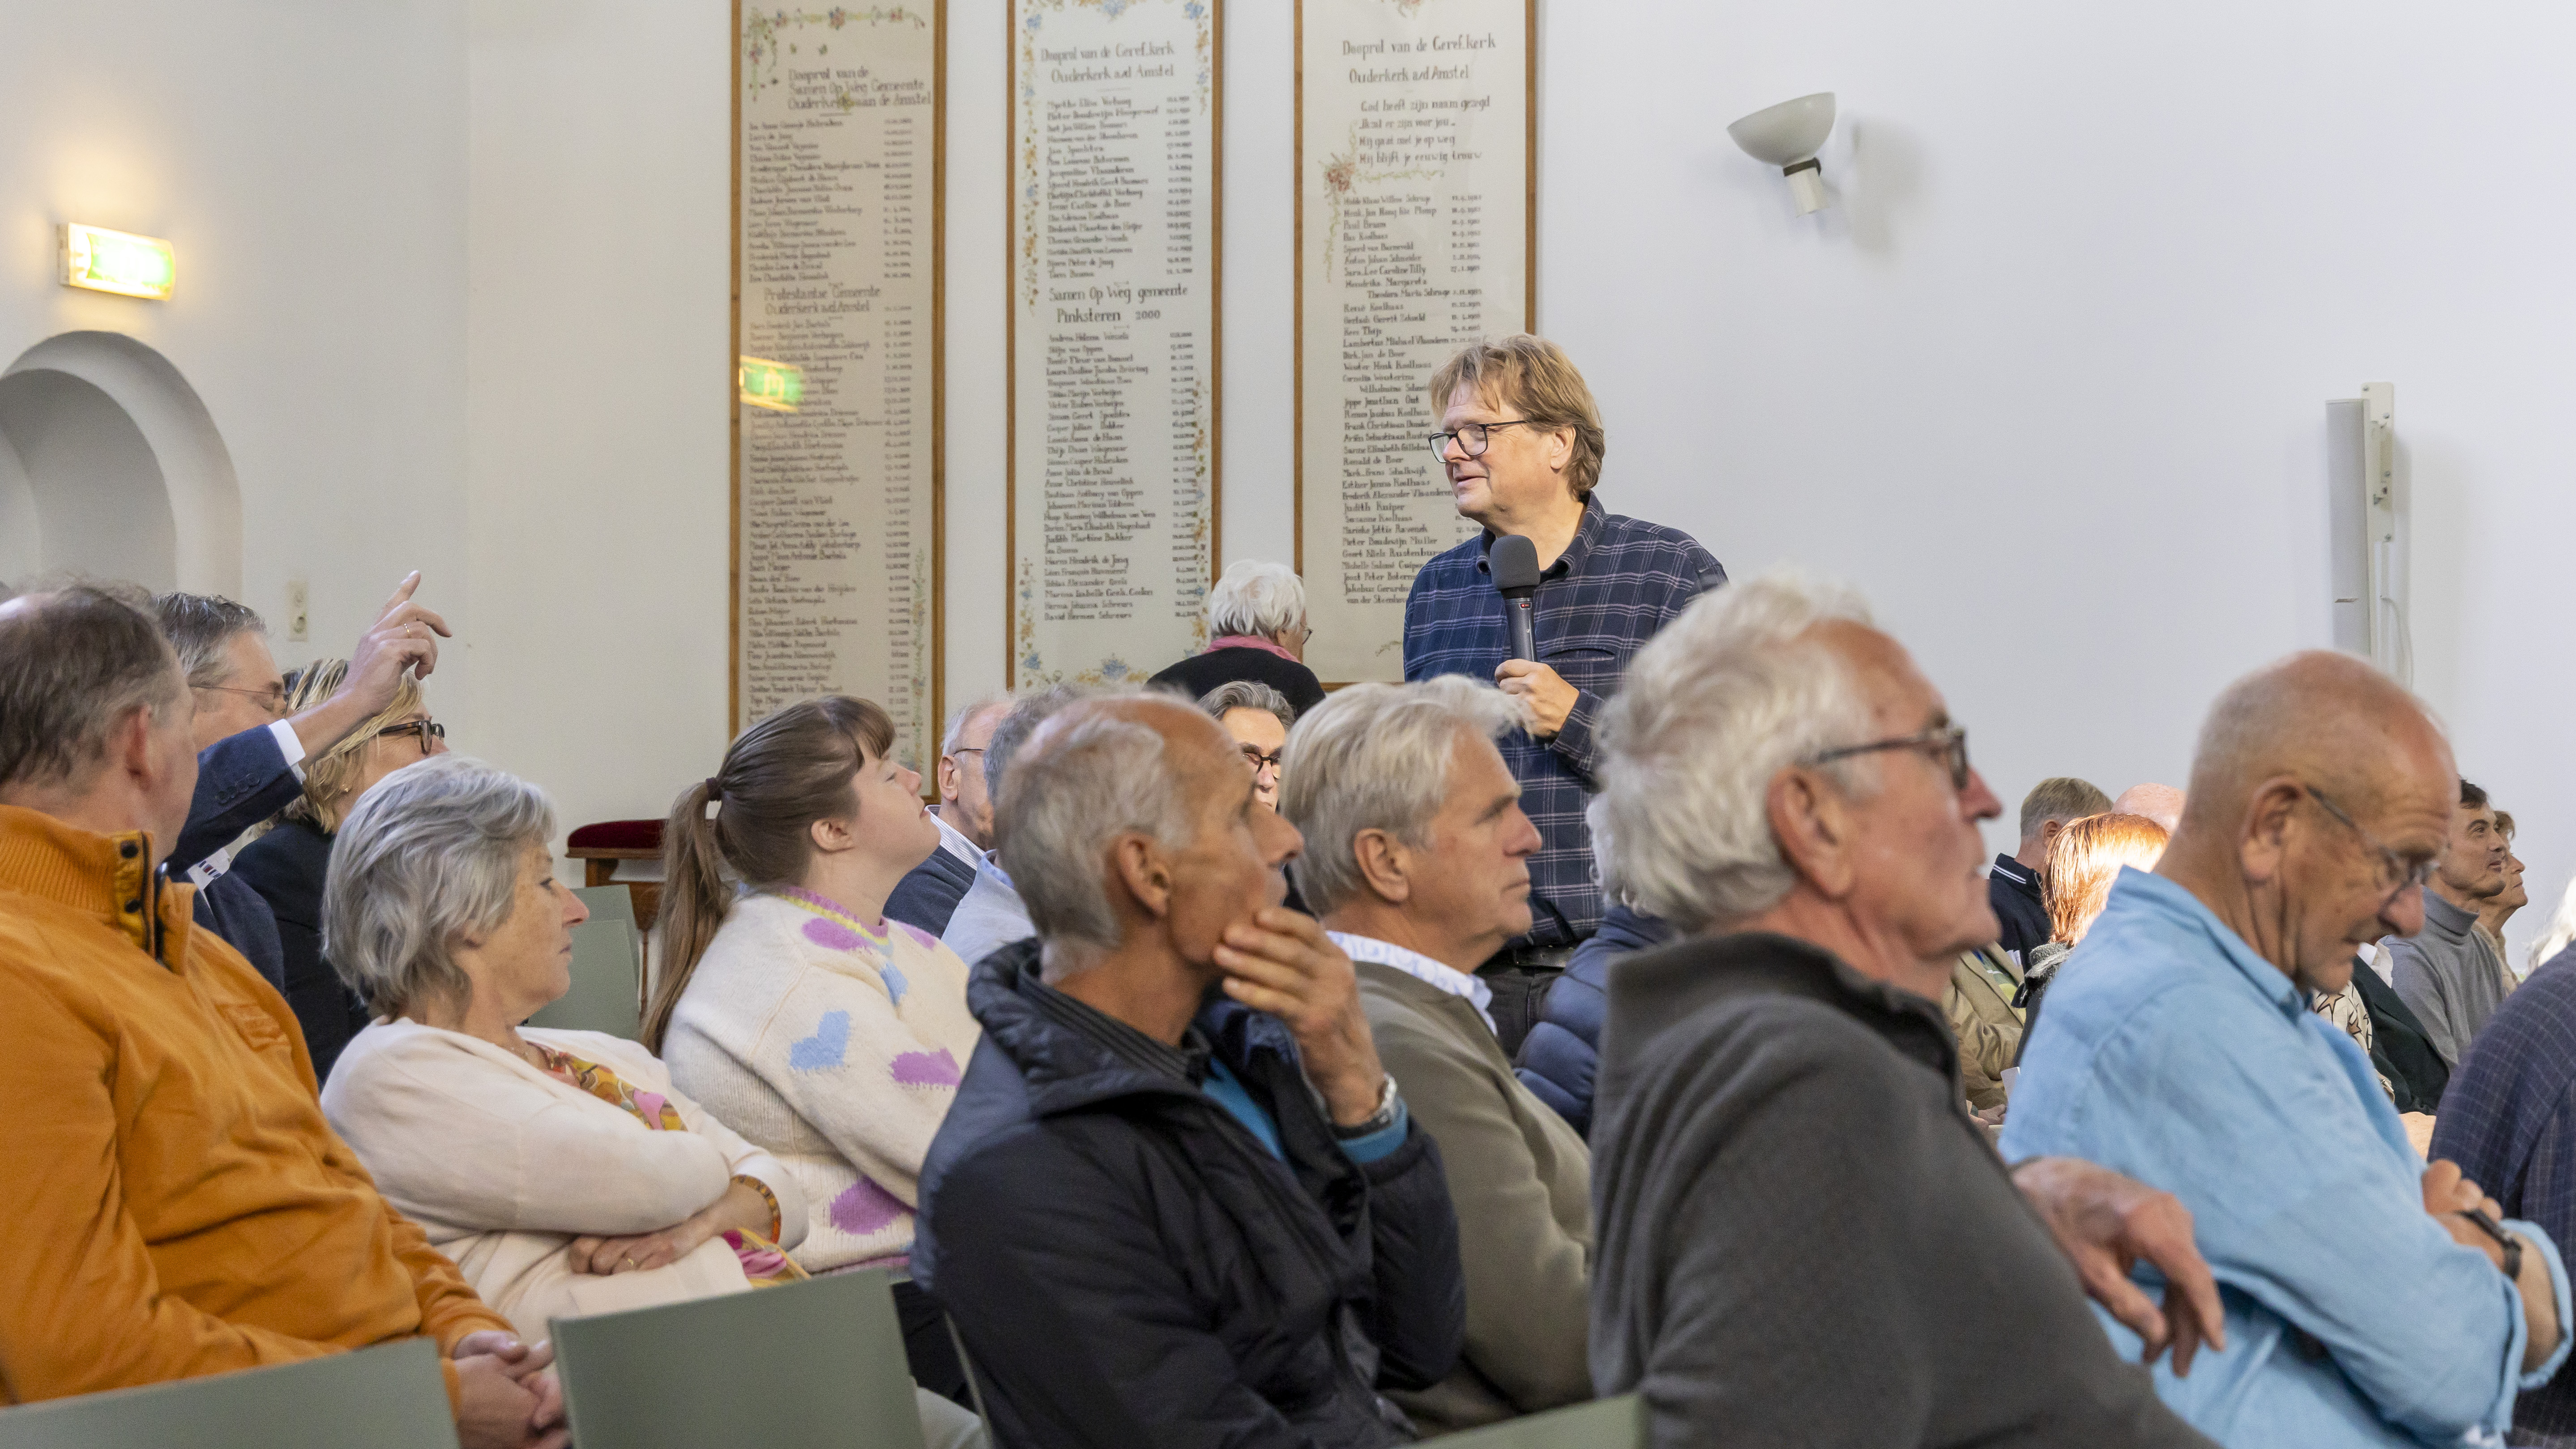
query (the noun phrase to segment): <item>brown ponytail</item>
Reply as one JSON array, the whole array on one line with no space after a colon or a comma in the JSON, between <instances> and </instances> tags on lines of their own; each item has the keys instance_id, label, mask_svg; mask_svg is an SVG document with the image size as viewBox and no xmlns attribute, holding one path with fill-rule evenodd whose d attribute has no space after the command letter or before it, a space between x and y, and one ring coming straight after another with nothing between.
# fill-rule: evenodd
<instances>
[{"instance_id":1,"label":"brown ponytail","mask_svg":"<svg viewBox=\"0 0 2576 1449\"><path fill-rule=\"evenodd\" d=\"M716 776L688 787L676 800L664 834L665 881L657 923L662 951L660 972L643 1025L643 1043L660 1055L672 1014L729 910L733 889L728 876L760 891L802 880L813 850L810 828L818 820L844 817L851 806L851 783L869 755L882 758L894 748L895 730L891 717L874 702L833 694L791 704L753 724L730 747Z\"/></svg>"}]
</instances>

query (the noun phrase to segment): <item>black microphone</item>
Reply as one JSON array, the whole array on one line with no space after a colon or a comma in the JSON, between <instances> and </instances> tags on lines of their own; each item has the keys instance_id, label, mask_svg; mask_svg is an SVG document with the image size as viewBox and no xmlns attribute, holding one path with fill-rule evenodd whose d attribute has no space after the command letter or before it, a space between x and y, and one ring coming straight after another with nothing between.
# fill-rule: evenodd
<instances>
[{"instance_id":1,"label":"black microphone","mask_svg":"<svg viewBox=\"0 0 2576 1449\"><path fill-rule=\"evenodd\" d=\"M1525 536L1505 534L1497 537L1488 549L1488 565L1496 590L1503 598L1513 640L1512 657L1535 662L1534 623L1534 595L1541 576L1534 543Z\"/></svg>"}]
</instances>

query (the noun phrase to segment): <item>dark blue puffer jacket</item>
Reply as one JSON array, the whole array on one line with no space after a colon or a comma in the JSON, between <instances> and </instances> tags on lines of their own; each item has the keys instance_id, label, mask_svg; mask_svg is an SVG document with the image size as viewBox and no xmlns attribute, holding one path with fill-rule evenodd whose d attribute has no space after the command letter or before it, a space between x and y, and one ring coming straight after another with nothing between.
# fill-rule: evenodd
<instances>
[{"instance_id":1,"label":"dark blue puffer jacket","mask_svg":"<svg viewBox=\"0 0 2576 1449\"><path fill-rule=\"evenodd\" d=\"M1589 1139L1599 1039L1606 1011L1607 975L1614 960L1663 944L1674 934L1662 920L1618 903L1608 910L1597 932L1578 946L1567 968L1548 990L1541 1020L1533 1026L1517 1057L1516 1075L1526 1087Z\"/></svg>"}]
</instances>

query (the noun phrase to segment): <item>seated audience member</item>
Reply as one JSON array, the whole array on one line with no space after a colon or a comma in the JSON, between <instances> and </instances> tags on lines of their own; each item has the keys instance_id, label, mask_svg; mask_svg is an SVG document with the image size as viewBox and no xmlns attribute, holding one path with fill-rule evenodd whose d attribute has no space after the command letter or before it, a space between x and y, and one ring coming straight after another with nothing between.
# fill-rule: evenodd
<instances>
[{"instance_id":1,"label":"seated audience member","mask_svg":"<svg viewBox=\"0 0 2576 1449\"><path fill-rule=\"evenodd\" d=\"M1578 1133L1516 1079L1483 1010L1490 991L1473 970L1530 925L1528 859L1540 846L1539 832L1517 805L1519 787L1492 741L1521 722L1518 708L1494 687L1451 675L1415 685L1355 684L1303 717L1289 742L1296 769L1282 793L1283 812L1305 839L1292 871L1311 910L1353 964L1370 1033L1388 1073L1403 1083L1410 1114L1439 1144L1466 1277L1466 1338L1458 1367L1430 1390L1391 1395L1427 1434L1452 1431L1592 1398L1585 1337L1591 1237L1589 1156Z\"/></svg>"},{"instance_id":2,"label":"seated audience member","mask_svg":"<svg viewBox=\"0 0 2576 1449\"><path fill-rule=\"evenodd\" d=\"M240 951L281 992L287 990L285 960L275 919L255 890L229 875L231 842L291 803L302 790L302 761L331 748L386 706L407 668L427 676L437 663L436 638L447 630L438 616L410 601L420 576L415 572L399 587L353 655L359 667L339 692L291 715L284 682L266 642L264 624L255 612L228 599L181 593L163 594L153 601L158 622L175 649L190 684L192 738L201 765L189 823L173 848L169 869L198 886L194 917Z\"/></svg>"},{"instance_id":3,"label":"seated audience member","mask_svg":"<svg viewBox=\"0 0 2576 1449\"><path fill-rule=\"evenodd\" d=\"M426 1231L484 1300L535 1336L554 1318L678 1302L806 1277L786 1255L809 1231L806 1204L796 1177L676 1089L665 1066L640 1044L604 1034L517 1026L570 990L571 931L589 912L554 876L555 813L541 790L476 761L445 756L371 790L339 831L326 899L335 964L380 1016L351 1042L322 1095L323 1110L389 1200ZM973 1429L971 1414L917 1389L931 1437Z\"/></svg>"},{"instance_id":4,"label":"seated audience member","mask_svg":"<svg viewBox=\"0 0 2576 1449\"><path fill-rule=\"evenodd\" d=\"M2305 1008L2312 993L2341 991L2359 945L2383 933L2412 934L2430 898L2418 889L2443 851L2458 783L2449 746L2419 703L2365 661L2312 651L2239 679L2219 696L2198 739L2185 818L2152 874L2124 871L2025 1055L2003 1154L2073 1153L2172 1188L2192 1211L2198 1242L2226 1290L2228 1350L2187 1381L2159 1375L2159 1394L2197 1428L2230 1445L2443 1443L2502 1435L2518 1388L2544 1383L2566 1357L2567 1278L2548 1235L2517 1221L2495 1235L2472 1215L2493 1206L2447 1162L2425 1166L2354 1043Z\"/></svg>"},{"instance_id":5,"label":"seated audience member","mask_svg":"<svg viewBox=\"0 0 2576 1449\"><path fill-rule=\"evenodd\" d=\"M2509 813L2499 810L2495 813L2495 829L2505 848L2502 889L2479 903L2478 919L2475 928L2499 961L2505 963L2505 990L2509 995L2522 978L2510 966L2504 932L2511 916L2530 903L2524 883L2525 864L2513 851L2515 825Z\"/></svg>"},{"instance_id":6,"label":"seated audience member","mask_svg":"<svg viewBox=\"0 0 2576 1449\"><path fill-rule=\"evenodd\" d=\"M976 879L961 901L941 939L963 962L976 963L1003 945L1031 938L1036 931L997 849L990 850L978 866ZM987 797L997 800L1001 781L1014 755L1044 720L1082 696L1070 687L1052 686L1023 694L995 730L983 757Z\"/></svg>"},{"instance_id":7,"label":"seated audience member","mask_svg":"<svg viewBox=\"0 0 2576 1449\"><path fill-rule=\"evenodd\" d=\"M241 850L232 870L262 898L274 918L285 958L285 995L301 1026L319 1080L327 1081L342 1049L371 1019L367 1003L327 961L322 936L324 895L336 831L363 794L395 772L446 752L443 728L428 717L417 681L405 674L380 712L304 765L302 793L286 806L277 826ZM337 659L316 661L298 673L288 693L288 708L298 712L341 692L349 664Z\"/></svg>"},{"instance_id":8,"label":"seated audience member","mask_svg":"<svg viewBox=\"0 0 2576 1449\"><path fill-rule=\"evenodd\" d=\"M787 706L750 726L730 747L717 774L681 793L666 827L661 971L644 1027L644 1047L661 1055L676 1086L743 1137L782 1161L800 1189L809 1220L792 1256L808 1272L902 1264L913 1243L920 1168L980 1033L965 1004L966 967L924 931L882 917L891 887L939 845L914 773L893 760L894 722L877 704L847 696L826 696ZM909 1282L895 1288L915 1380L955 1400L965 1383L938 1309Z\"/></svg>"},{"instance_id":9,"label":"seated audience member","mask_svg":"<svg viewBox=\"0 0 2576 1449\"><path fill-rule=\"evenodd\" d=\"M2566 1045L2576 1029L2576 971L2537 971L2498 1009L2453 1078L2445 1109L2432 1129L2431 1151L2477 1182L2495 1184L2502 1214L2530 1220L2559 1244L2576 1240L2576 1056ZM2576 1446L2576 1380L2563 1373L2543 1384L2527 1382L2511 1409L2514 1445Z\"/></svg>"},{"instance_id":10,"label":"seated audience member","mask_svg":"<svg viewBox=\"0 0 2576 1449\"><path fill-rule=\"evenodd\" d=\"M2471 1041L2506 995L2512 979L2501 958L2475 930L2479 910L2505 887L2506 843L2497 832L2485 790L2463 779L2435 870L2422 891L2422 931L2392 933L2380 942L2390 959L2392 985L2421 1022L2446 1066L2455 1072Z\"/></svg>"},{"instance_id":11,"label":"seated audience member","mask_svg":"<svg viewBox=\"0 0 2576 1449\"><path fill-rule=\"evenodd\" d=\"M1352 965L1310 918L1278 908L1298 832L1253 798L1253 777L1224 733L1181 699L1113 695L1079 701L1048 722L999 781L998 835L1040 932L979 962L970 998L986 1032L924 1173L922 1233L913 1267L956 1317L997 1444L1055 1449L1223 1445L1344 1449L1405 1443L1413 1431L1378 1391L1427 1389L1455 1365L1463 1323L1459 1241L1437 1150L1379 1063Z\"/></svg>"},{"instance_id":12,"label":"seated audience member","mask_svg":"<svg viewBox=\"0 0 2576 1449\"><path fill-rule=\"evenodd\" d=\"M2024 1035L2024 1010L2014 1004L2021 996L2025 978L2012 957L1997 946L1989 945L1961 952L1954 961L1940 1002L1959 1052L1963 1099L1990 1122L2007 1101L2003 1075L2016 1061Z\"/></svg>"},{"instance_id":13,"label":"seated audience member","mask_svg":"<svg viewBox=\"0 0 2576 1449\"><path fill-rule=\"evenodd\" d=\"M2141 783L2128 788L2110 805L2111 813L2138 815L2154 821L2170 835L2178 829L2186 801L2185 793L2168 785L2153 783Z\"/></svg>"},{"instance_id":14,"label":"seated audience member","mask_svg":"<svg viewBox=\"0 0 2576 1449\"><path fill-rule=\"evenodd\" d=\"M936 770L941 803L930 812L940 828L941 846L904 877L887 899L886 915L936 936L944 932L992 846L992 813L981 762L997 725L1012 707L1008 695L997 695L973 702L958 711L948 724Z\"/></svg>"},{"instance_id":15,"label":"seated audience member","mask_svg":"<svg viewBox=\"0 0 2576 1449\"><path fill-rule=\"evenodd\" d=\"M2015 1002L2026 1013L2022 1039L2026 1044L2037 1023L2043 998L2068 958L2102 912L2115 879L2123 868L2151 869L2162 854L2171 833L2149 817L2113 812L2072 821L2057 837L2042 869L2043 893L2049 909L2049 938L2026 957L2025 986Z\"/></svg>"},{"instance_id":16,"label":"seated audience member","mask_svg":"<svg viewBox=\"0 0 2576 1449\"><path fill-rule=\"evenodd\" d=\"M2071 1159L2036 1159L2008 1170L1960 1103L1955 1049L1937 1001L1958 952L1993 939L1977 821L1999 814L1937 692L1848 592L1776 572L1700 600L1638 654L1604 720L1604 805L1615 879L1684 939L1623 961L1611 977L1594 1135L1597 1222L1591 1348L1595 1389L1644 1396L1654 1444L2201 1445L2090 1321L2088 1288L2186 1366L2220 1306L2172 1196ZM2170 1282L2161 1310L2121 1273L2133 1256L2157 1263Z\"/></svg>"},{"instance_id":17,"label":"seated audience member","mask_svg":"<svg viewBox=\"0 0 2576 1449\"><path fill-rule=\"evenodd\" d=\"M1607 1006L1608 974L1615 961L1668 942L1673 934L1663 922L1636 909L1610 871L1611 854L1599 844L1604 828L1598 797L1586 811L1604 898L1609 903L1599 930L1577 947L1566 969L1545 995L1541 1016L1524 1039L1516 1059L1516 1078L1588 1139L1591 1129L1601 1029Z\"/></svg>"},{"instance_id":18,"label":"seated audience member","mask_svg":"<svg viewBox=\"0 0 2576 1449\"><path fill-rule=\"evenodd\" d=\"M1280 693L1298 716L1322 702L1326 695L1316 675L1301 662L1309 632L1305 591L1299 576L1284 564L1239 559L1229 565L1208 594L1204 610L1211 640L1203 651L1161 670L1150 683L1178 689L1190 698L1201 698L1223 684L1238 681L1259 683Z\"/></svg>"},{"instance_id":19,"label":"seated audience member","mask_svg":"<svg viewBox=\"0 0 2576 1449\"><path fill-rule=\"evenodd\" d=\"M440 1346L460 1438L466 1447L562 1444L561 1406L544 1345L529 1349L383 1196L325 1121L296 1025L281 999L231 947L191 922L189 886L166 883L155 870L188 819L197 772L186 679L143 597L81 587L23 596L0 608L0 1092L17 1113L0 1224L0 1403L21 1403L297 1361L390 1341L427 1336Z\"/></svg>"},{"instance_id":20,"label":"seated audience member","mask_svg":"<svg viewBox=\"0 0 2576 1449\"><path fill-rule=\"evenodd\" d=\"M1997 946L2027 966L2029 952L2049 939L2049 922L2040 879L2051 840L2071 820L2110 811L2112 802L2096 785L2074 777L2053 777L2039 782L2021 803L2019 847L2014 854L1996 856L1989 870L1989 901L2002 927Z\"/></svg>"},{"instance_id":21,"label":"seated audience member","mask_svg":"<svg viewBox=\"0 0 2576 1449\"><path fill-rule=\"evenodd\" d=\"M1298 716L1284 696L1270 686L1247 681L1235 681L1213 689L1197 701L1199 707L1224 728L1255 772L1256 797L1265 805L1278 809L1281 786L1282 755L1289 728Z\"/></svg>"}]
</instances>

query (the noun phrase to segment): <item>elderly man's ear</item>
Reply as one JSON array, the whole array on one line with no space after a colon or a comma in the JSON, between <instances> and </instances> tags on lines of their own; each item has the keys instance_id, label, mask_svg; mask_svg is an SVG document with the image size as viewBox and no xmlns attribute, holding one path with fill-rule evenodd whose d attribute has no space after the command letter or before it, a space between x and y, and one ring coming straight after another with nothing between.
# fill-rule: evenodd
<instances>
[{"instance_id":1,"label":"elderly man's ear","mask_svg":"<svg viewBox=\"0 0 2576 1449\"><path fill-rule=\"evenodd\" d=\"M1119 836L1111 845L1111 863L1130 896L1148 916L1162 920L1169 914L1173 885L1169 861L1153 840L1142 835L1130 833Z\"/></svg>"},{"instance_id":2,"label":"elderly man's ear","mask_svg":"<svg viewBox=\"0 0 2576 1449\"><path fill-rule=\"evenodd\" d=\"M1356 862L1366 883L1374 894L1394 905L1405 903L1410 897L1410 851L1385 830L1372 828L1358 832L1352 846Z\"/></svg>"},{"instance_id":3,"label":"elderly man's ear","mask_svg":"<svg viewBox=\"0 0 2576 1449\"><path fill-rule=\"evenodd\" d=\"M1855 875L1853 852L1856 825L1845 797L1805 767L1791 767L1773 777L1765 798L1769 823L1784 858L1821 896L1838 901L1851 891Z\"/></svg>"},{"instance_id":4,"label":"elderly man's ear","mask_svg":"<svg viewBox=\"0 0 2576 1449\"><path fill-rule=\"evenodd\" d=\"M2251 883L2267 883L2277 879L2287 855L2286 832L2291 815L2305 795L2303 785L2287 776L2267 781L2255 790L2247 808L2245 829L2239 844L2240 864L2244 878Z\"/></svg>"}]
</instances>

